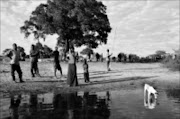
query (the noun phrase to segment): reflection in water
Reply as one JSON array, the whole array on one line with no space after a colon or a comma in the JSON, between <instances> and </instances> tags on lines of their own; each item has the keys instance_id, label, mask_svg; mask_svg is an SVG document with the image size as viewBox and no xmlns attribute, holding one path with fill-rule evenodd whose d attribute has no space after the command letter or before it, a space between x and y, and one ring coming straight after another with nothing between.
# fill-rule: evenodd
<instances>
[{"instance_id":1,"label":"reflection in water","mask_svg":"<svg viewBox=\"0 0 180 119\"><path fill-rule=\"evenodd\" d=\"M144 89L144 106L149 109L154 109L156 107L157 101L157 91L151 86L147 84L145 84Z\"/></svg>"},{"instance_id":2,"label":"reflection in water","mask_svg":"<svg viewBox=\"0 0 180 119\"><path fill-rule=\"evenodd\" d=\"M10 109L9 107L10 114L12 119L18 119L18 115L19 117L18 112L18 108L21 102L21 95L16 96L18 97L14 96L11 96Z\"/></svg>"},{"instance_id":3,"label":"reflection in water","mask_svg":"<svg viewBox=\"0 0 180 119\"><path fill-rule=\"evenodd\" d=\"M44 94L16 95L9 98L3 98L4 103L0 105L4 108L1 108L0 112L2 116L0 118L5 119L113 119L126 118L130 119L137 118L147 118L145 119L160 118L167 119L172 118L176 118L180 117L180 113L179 105L180 107L179 94L178 90L167 90L167 95L163 91L159 93L158 97L158 101L161 105L156 106L156 100L155 96L151 95L146 95L149 93L141 89L135 90L124 90L101 92L83 92L63 94L48 93ZM146 106L154 110L148 110L143 107ZM145 98L143 99L143 92L145 92ZM143 101L145 105L143 105Z\"/></svg>"},{"instance_id":4,"label":"reflection in water","mask_svg":"<svg viewBox=\"0 0 180 119\"><path fill-rule=\"evenodd\" d=\"M108 109L108 105L106 101L106 99L99 99L96 94L93 94L89 95L89 92L84 92L84 94L83 95L79 95L76 93L63 94L59 94L54 97L54 110L58 110L61 111L61 117L68 117L68 119L77 119L75 118L79 119L84 118L82 119L91 118L108 119L110 115L110 110ZM66 111L67 109L67 113ZM55 116L57 116L56 114Z\"/></svg>"},{"instance_id":5,"label":"reflection in water","mask_svg":"<svg viewBox=\"0 0 180 119\"><path fill-rule=\"evenodd\" d=\"M38 95L32 94L28 96L30 97L25 99L23 103L22 98L26 96L23 95L23 97L20 95L11 97L10 112L11 118L13 119L17 119L21 118L26 119L30 118L35 119L42 119L40 118L46 119L50 118L51 119L59 119L57 118L66 119L85 119L89 118L91 119L95 118L102 119L108 119L110 115L110 112L107 99L110 97L106 97L106 94L104 94L104 97L99 98L95 93L93 94L89 94L89 92L83 92L85 93L79 95L78 93L58 94L54 95L53 93L42 94ZM27 100L29 100L28 104Z\"/></svg>"},{"instance_id":6,"label":"reflection in water","mask_svg":"<svg viewBox=\"0 0 180 119\"><path fill-rule=\"evenodd\" d=\"M107 100L110 101L110 92L108 91L106 92Z\"/></svg>"}]
</instances>

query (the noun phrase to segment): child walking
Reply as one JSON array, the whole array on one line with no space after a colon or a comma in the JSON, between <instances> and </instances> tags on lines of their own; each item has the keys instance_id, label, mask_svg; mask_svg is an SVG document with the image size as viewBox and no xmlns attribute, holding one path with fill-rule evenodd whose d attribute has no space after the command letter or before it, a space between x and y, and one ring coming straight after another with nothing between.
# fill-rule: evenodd
<instances>
[{"instance_id":1,"label":"child walking","mask_svg":"<svg viewBox=\"0 0 180 119\"><path fill-rule=\"evenodd\" d=\"M85 82L88 83L89 81L89 74L87 60L85 58L83 64L84 76Z\"/></svg>"}]
</instances>

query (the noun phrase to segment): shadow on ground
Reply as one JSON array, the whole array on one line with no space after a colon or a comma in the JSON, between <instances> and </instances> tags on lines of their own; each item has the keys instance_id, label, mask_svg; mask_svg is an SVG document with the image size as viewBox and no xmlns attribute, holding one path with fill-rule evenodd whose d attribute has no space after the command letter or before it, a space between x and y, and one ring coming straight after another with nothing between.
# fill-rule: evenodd
<instances>
[{"instance_id":1,"label":"shadow on ground","mask_svg":"<svg viewBox=\"0 0 180 119\"><path fill-rule=\"evenodd\" d=\"M95 71L91 72L90 70L89 74L91 75L95 75L108 74L117 73L121 73L122 71L117 70L114 70L110 71ZM76 75L82 75L84 73L79 73Z\"/></svg>"},{"instance_id":2,"label":"shadow on ground","mask_svg":"<svg viewBox=\"0 0 180 119\"><path fill-rule=\"evenodd\" d=\"M88 84L81 84L80 86L94 85L99 84L113 83L119 82L132 81L141 80L151 78L157 77L158 76L145 77L141 77L137 76L139 77L132 77L122 78L112 79L101 81L94 81Z\"/></svg>"}]
</instances>

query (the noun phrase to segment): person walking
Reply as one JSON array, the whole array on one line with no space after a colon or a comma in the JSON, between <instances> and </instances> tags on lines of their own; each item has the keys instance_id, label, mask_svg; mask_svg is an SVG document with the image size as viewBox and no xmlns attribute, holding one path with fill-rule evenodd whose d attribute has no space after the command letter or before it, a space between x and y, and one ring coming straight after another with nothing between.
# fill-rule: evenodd
<instances>
[{"instance_id":1,"label":"person walking","mask_svg":"<svg viewBox=\"0 0 180 119\"><path fill-rule=\"evenodd\" d=\"M54 75L57 79L56 72L58 70L59 70L62 77L62 69L60 65L59 56L59 54L58 47L55 47L55 51L53 51L53 55L54 59L53 62L54 60Z\"/></svg>"},{"instance_id":2,"label":"person walking","mask_svg":"<svg viewBox=\"0 0 180 119\"><path fill-rule=\"evenodd\" d=\"M107 71L110 71L111 70L109 66L110 66L110 58L112 55L113 54L109 54L109 49L107 49L107 58L106 56L107 64Z\"/></svg>"},{"instance_id":3,"label":"person walking","mask_svg":"<svg viewBox=\"0 0 180 119\"><path fill-rule=\"evenodd\" d=\"M24 82L22 79L22 72L19 61L20 61L20 52L17 48L17 45L15 43L11 46L13 46L13 50L12 50L6 55L12 60L10 61L11 67L11 73L12 79L15 83L16 81L15 76L15 72L16 70L19 76L20 83Z\"/></svg>"},{"instance_id":4,"label":"person walking","mask_svg":"<svg viewBox=\"0 0 180 119\"><path fill-rule=\"evenodd\" d=\"M68 60L69 58L68 65L68 70L67 79L67 83L70 87L73 86L78 86L77 71L76 64L76 60L74 50L72 47L69 51L69 56Z\"/></svg>"}]
</instances>

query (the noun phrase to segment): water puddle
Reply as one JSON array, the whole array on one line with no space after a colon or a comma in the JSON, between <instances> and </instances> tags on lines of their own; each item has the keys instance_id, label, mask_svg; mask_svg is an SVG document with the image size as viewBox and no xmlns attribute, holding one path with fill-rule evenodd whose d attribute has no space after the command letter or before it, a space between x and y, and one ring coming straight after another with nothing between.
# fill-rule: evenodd
<instances>
[{"instance_id":1,"label":"water puddle","mask_svg":"<svg viewBox=\"0 0 180 119\"><path fill-rule=\"evenodd\" d=\"M180 118L180 89L175 89L159 91L158 98L154 101L150 100L150 105L147 104L147 99L144 99L144 89L137 89L135 90L120 90L116 91L96 92L80 92L64 94L49 93L41 94L29 94L15 95L9 96L9 95L1 97L0 110L0 118L3 119L121 119L119 118L126 119L150 119L154 118L165 119L175 119ZM148 107L153 105L153 109Z\"/></svg>"}]
</instances>

